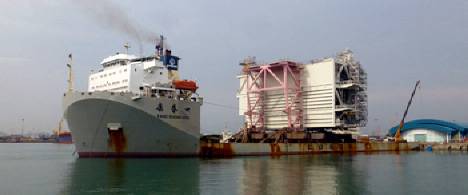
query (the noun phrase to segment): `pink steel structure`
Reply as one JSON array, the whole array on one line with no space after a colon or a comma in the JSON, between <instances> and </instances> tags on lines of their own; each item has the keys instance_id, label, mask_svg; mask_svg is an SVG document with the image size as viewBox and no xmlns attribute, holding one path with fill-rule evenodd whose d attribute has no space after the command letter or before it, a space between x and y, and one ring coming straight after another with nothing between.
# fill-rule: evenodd
<instances>
[{"instance_id":1,"label":"pink steel structure","mask_svg":"<svg viewBox=\"0 0 468 195\"><path fill-rule=\"evenodd\" d=\"M284 96L285 101L284 106L284 111L287 115L288 125L287 130L302 130L302 100L300 76L300 71L301 69L300 64L289 61L282 61L264 65L248 67L244 68L244 74L248 76L245 80L247 89L247 112L245 112L248 121L249 127L255 131L265 131L265 104L264 102L267 91L277 91L281 90ZM268 77L270 76L275 79L277 85L273 85L272 83L268 83ZM251 94L257 94L256 100L252 100ZM293 81L292 85L288 83L289 79ZM276 73L283 73L279 77ZM290 94L294 96L291 98Z\"/></svg>"}]
</instances>

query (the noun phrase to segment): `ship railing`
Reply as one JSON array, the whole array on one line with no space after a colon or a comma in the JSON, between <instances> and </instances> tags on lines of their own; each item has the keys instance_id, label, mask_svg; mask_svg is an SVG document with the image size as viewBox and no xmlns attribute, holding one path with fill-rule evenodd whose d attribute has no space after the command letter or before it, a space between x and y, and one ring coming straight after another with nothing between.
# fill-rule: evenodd
<instances>
[{"instance_id":1,"label":"ship railing","mask_svg":"<svg viewBox=\"0 0 468 195\"><path fill-rule=\"evenodd\" d=\"M203 103L203 97L200 97L198 93L179 94L176 89L173 88L148 86L141 86L139 91L135 92L130 92L132 95L132 99L136 101L137 100L141 99L141 97L142 97L165 98L184 101L196 102Z\"/></svg>"}]
</instances>

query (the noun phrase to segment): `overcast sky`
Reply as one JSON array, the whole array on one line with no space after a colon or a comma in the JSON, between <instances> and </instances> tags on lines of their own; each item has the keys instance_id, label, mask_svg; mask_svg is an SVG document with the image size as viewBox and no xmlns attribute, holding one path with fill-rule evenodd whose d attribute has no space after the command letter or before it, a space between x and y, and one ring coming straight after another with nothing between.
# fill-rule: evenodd
<instances>
[{"instance_id":1,"label":"overcast sky","mask_svg":"<svg viewBox=\"0 0 468 195\"><path fill-rule=\"evenodd\" d=\"M400 119L414 83L420 79L422 83L408 116L408 120L419 118L434 118L468 122L468 1L393 0L389 1L362 0L356 1L345 0L301 1L242 1L136 1L112 1L112 6L103 8L122 7L111 12L128 16L136 25L167 36L174 54L181 57L181 74L184 78L198 80L200 87L200 94L204 96L206 101L237 108L236 91L239 85L236 77L240 69L238 62L247 56L256 56L259 61L266 62L287 58L302 62L333 55L345 48L350 48L368 73L369 122L364 131L383 133ZM19 133L23 117L27 131L50 131L55 128L62 114L61 100L66 87L66 62L68 53L73 53L75 60L75 78L77 89L86 90L87 77L91 70L99 69L99 62L104 58L123 49L122 45L127 42L134 46L130 52L139 53L136 39L99 20L98 15L89 13L103 7L104 2L84 5L73 1L27 0L0 1L0 109L0 130L9 133ZM202 110L202 132L218 132L226 126L231 129L237 129L241 124L236 109L225 108L204 104ZM154 45L144 44L144 54L152 54Z\"/></svg>"}]
</instances>

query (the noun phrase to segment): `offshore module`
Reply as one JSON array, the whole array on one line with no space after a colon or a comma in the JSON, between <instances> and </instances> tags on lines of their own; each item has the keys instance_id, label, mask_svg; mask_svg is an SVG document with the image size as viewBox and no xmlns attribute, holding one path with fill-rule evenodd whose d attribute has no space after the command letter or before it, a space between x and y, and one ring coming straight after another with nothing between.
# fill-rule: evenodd
<instances>
[{"instance_id":1,"label":"offshore module","mask_svg":"<svg viewBox=\"0 0 468 195\"><path fill-rule=\"evenodd\" d=\"M395 142L376 142L364 139L358 139L359 130L367 124L367 75L359 62L354 59L353 54L350 50L344 50L334 57L311 61L307 63L301 63L288 60L281 60L276 62L264 64L256 63L255 58L250 57L241 62L242 70L238 77L240 85L237 96L239 101L239 114L244 117L244 126L234 136L223 133L222 138L205 136L200 140L200 155L210 157L224 157L248 155L286 155L328 153L343 153L389 151L401 151L418 150L422 147L417 143Z\"/></svg>"},{"instance_id":2,"label":"offshore module","mask_svg":"<svg viewBox=\"0 0 468 195\"><path fill-rule=\"evenodd\" d=\"M344 50L332 58L326 58L312 61L308 63L301 63L285 60L267 64L258 65L253 57L246 58L241 64L242 72L238 77L240 84L237 97L239 101L239 114L245 117L245 126L233 138L233 142L267 142L271 143L286 142L353 142L359 133L359 128L365 126L367 122L367 75L359 61L355 60L350 50Z\"/></svg>"}]
</instances>

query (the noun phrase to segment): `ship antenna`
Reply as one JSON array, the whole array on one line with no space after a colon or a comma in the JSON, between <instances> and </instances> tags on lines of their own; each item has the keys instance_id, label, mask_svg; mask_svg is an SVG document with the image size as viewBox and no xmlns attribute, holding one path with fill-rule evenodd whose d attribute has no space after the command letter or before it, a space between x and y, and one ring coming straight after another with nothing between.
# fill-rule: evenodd
<instances>
[{"instance_id":1,"label":"ship antenna","mask_svg":"<svg viewBox=\"0 0 468 195\"><path fill-rule=\"evenodd\" d=\"M130 47L129 43L128 42L124 44L124 48L126 49L126 54L128 54L128 51Z\"/></svg>"},{"instance_id":2,"label":"ship antenna","mask_svg":"<svg viewBox=\"0 0 468 195\"><path fill-rule=\"evenodd\" d=\"M73 90L73 81L72 66L73 60L71 52L68 57L69 57L69 63L67 63L68 71L68 80L67 78L68 86L68 92L72 92Z\"/></svg>"}]
</instances>

